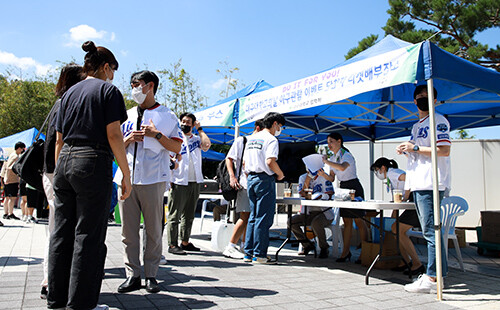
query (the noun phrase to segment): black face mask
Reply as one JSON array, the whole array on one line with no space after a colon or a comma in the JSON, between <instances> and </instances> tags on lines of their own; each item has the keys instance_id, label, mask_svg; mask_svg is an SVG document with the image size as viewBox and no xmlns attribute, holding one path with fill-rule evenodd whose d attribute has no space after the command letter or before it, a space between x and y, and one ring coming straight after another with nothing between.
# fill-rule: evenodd
<instances>
[{"instance_id":1,"label":"black face mask","mask_svg":"<svg viewBox=\"0 0 500 310\"><path fill-rule=\"evenodd\" d=\"M428 101L428 97L422 97L417 99L416 98L417 103L417 107L422 111L426 112L429 111Z\"/></svg>"},{"instance_id":2,"label":"black face mask","mask_svg":"<svg viewBox=\"0 0 500 310\"><path fill-rule=\"evenodd\" d=\"M184 134L188 134L191 130L191 126L185 125L181 125L181 129Z\"/></svg>"}]
</instances>

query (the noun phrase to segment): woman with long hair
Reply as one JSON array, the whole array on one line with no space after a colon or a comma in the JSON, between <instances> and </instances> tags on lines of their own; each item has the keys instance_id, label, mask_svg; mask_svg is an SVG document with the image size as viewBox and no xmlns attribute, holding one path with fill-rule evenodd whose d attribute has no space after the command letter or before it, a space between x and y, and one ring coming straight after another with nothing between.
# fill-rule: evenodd
<instances>
[{"instance_id":1,"label":"woman with long hair","mask_svg":"<svg viewBox=\"0 0 500 310\"><path fill-rule=\"evenodd\" d=\"M355 190L355 196L360 197L364 199L364 190L357 176L355 158L343 144L343 138L339 133L333 132L328 135L327 139L328 147L334 154L329 159L323 158L324 163L331 168L330 174L336 175L340 183L340 188ZM340 262L344 262L351 259L350 244L353 226L353 219L359 230L362 242L367 240L367 228L362 218L365 214L365 210L340 208L340 215L344 221L343 244L343 250L340 258L335 261ZM355 263L360 263L359 258Z\"/></svg>"},{"instance_id":2,"label":"woman with long hair","mask_svg":"<svg viewBox=\"0 0 500 310\"><path fill-rule=\"evenodd\" d=\"M104 47L96 47L92 41L86 41L81 48L86 52L83 69L86 79L69 88L62 97L55 124L56 131L54 189L55 196L54 207L54 230L51 234L49 256L49 282L47 299L49 308L94 309L107 309L107 306L97 306L104 270L104 264L107 250L105 243L112 187L112 163L114 155L123 174L121 199L125 199L129 196L131 188L130 177L120 125L128 118L122 94L111 82L118 67L118 63L111 51Z\"/></svg>"},{"instance_id":3,"label":"woman with long hair","mask_svg":"<svg viewBox=\"0 0 500 310\"><path fill-rule=\"evenodd\" d=\"M48 119L47 133L44 145L44 163L42 180L45 193L49 207L49 217L48 224L46 227L46 233L47 239L43 264L44 277L41 284L42 288L40 297L43 299L47 299L48 276L48 259L50 235L54 228L54 198L53 181L55 166L55 152L56 134L54 120L60 105L62 95L72 86L79 82L83 79L82 66L76 64L72 62L64 66L61 70L59 78L55 89L55 93L58 98L55 102L50 112Z\"/></svg>"}]
</instances>

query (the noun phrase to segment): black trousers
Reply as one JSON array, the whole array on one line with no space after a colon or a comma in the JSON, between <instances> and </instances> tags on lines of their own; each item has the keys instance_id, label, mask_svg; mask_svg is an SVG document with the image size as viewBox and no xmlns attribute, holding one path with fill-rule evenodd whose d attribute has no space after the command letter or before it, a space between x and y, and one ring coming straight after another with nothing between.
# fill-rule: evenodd
<instances>
[{"instance_id":1,"label":"black trousers","mask_svg":"<svg viewBox=\"0 0 500 310\"><path fill-rule=\"evenodd\" d=\"M105 243L112 187L112 157L109 149L105 149L86 146L70 146L65 144L60 154L54 177L55 204L54 209L54 230L51 236L49 253L48 304L49 308L91 309L96 307L98 300L104 273L104 264L107 250Z\"/></svg>"}]
</instances>

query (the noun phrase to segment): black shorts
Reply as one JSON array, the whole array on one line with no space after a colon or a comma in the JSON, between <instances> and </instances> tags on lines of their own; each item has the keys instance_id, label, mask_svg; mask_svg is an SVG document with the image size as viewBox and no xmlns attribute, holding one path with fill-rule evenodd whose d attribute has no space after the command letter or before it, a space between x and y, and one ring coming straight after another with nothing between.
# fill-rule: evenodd
<instances>
[{"instance_id":1,"label":"black shorts","mask_svg":"<svg viewBox=\"0 0 500 310\"><path fill-rule=\"evenodd\" d=\"M5 193L5 197L17 197L19 189L19 183L9 183L11 184L6 184L4 188Z\"/></svg>"},{"instance_id":2,"label":"black shorts","mask_svg":"<svg viewBox=\"0 0 500 310\"><path fill-rule=\"evenodd\" d=\"M26 182L22 181L19 184L19 196L27 196L26 186Z\"/></svg>"},{"instance_id":3,"label":"black shorts","mask_svg":"<svg viewBox=\"0 0 500 310\"><path fill-rule=\"evenodd\" d=\"M419 228L421 227L418 217L417 212L414 210L406 210L400 215L399 219L400 223L401 223L412 226L412 227Z\"/></svg>"},{"instance_id":4,"label":"black shorts","mask_svg":"<svg viewBox=\"0 0 500 310\"><path fill-rule=\"evenodd\" d=\"M364 199L364 191L359 179L355 178L357 179L353 179L345 181L341 181L340 184L340 188L347 189L352 189L356 190L355 196L358 197L358 196ZM364 216L365 214L365 210L357 209L340 208L340 216L346 218L360 218Z\"/></svg>"}]
</instances>

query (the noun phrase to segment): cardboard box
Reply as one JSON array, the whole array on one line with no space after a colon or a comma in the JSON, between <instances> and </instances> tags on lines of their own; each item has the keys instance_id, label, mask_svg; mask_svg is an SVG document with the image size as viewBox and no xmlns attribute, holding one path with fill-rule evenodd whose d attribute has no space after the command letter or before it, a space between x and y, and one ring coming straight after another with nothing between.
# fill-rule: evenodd
<instances>
[{"instance_id":1,"label":"cardboard box","mask_svg":"<svg viewBox=\"0 0 500 310\"><path fill-rule=\"evenodd\" d=\"M455 233L457 237L459 245L460 248L464 248L467 246L466 243L466 234L464 229L455 229ZM448 242L448 247L449 249L454 248L454 244L453 240L449 239Z\"/></svg>"},{"instance_id":2,"label":"cardboard box","mask_svg":"<svg viewBox=\"0 0 500 310\"><path fill-rule=\"evenodd\" d=\"M372 263L375 258L379 253L380 249L380 244L376 243L362 242L361 264L364 266L369 267ZM382 253L382 257L387 256L393 256L397 255L396 240L395 236L391 234L386 233L384 240ZM393 260L380 261L375 264L374 268L379 269L388 269L393 268L398 266L400 260L395 259Z\"/></svg>"},{"instance_id":3,"label":"cardboard box","mask_svg":"<svg viewBox=\"0 0 500 310\"><path fill-rule=\"evenodd\" d=\"M495 243L500 243L500 210L495 211L481 211L482 235L482 240L480 240L484 242Z\"/></svg>"}]
</instances>

